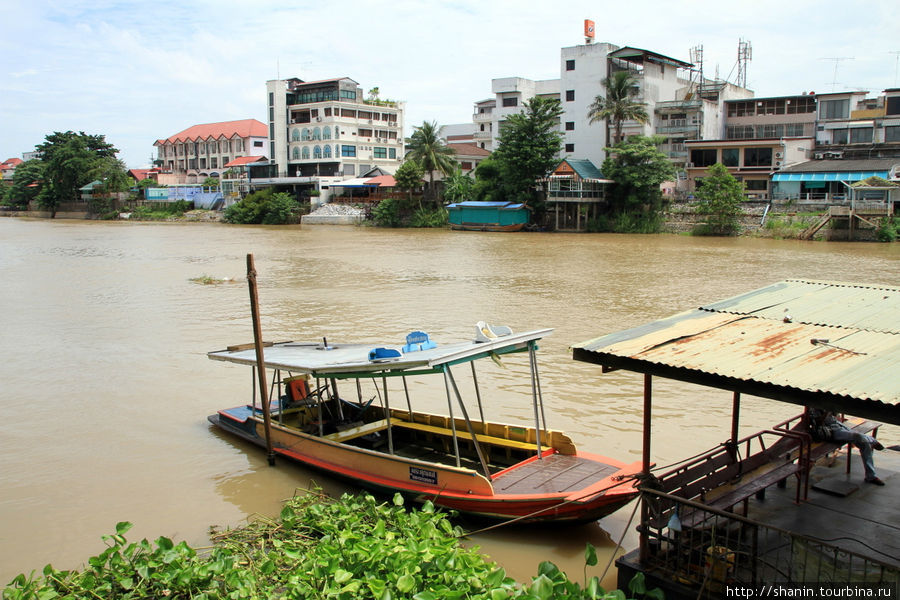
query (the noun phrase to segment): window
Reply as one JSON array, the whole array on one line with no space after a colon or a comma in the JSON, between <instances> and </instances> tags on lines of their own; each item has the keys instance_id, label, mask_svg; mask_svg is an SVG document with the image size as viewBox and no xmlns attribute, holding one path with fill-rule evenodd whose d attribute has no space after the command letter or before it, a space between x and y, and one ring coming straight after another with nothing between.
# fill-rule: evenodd
<instances>
[{"instance_id":1,"label":"window","mask_svg":"<svg viewBox=\"0 0 900 600\"><path fill-rule=\"evenodd\" d=\"M326 158L331 158L332 156L331 146L329 145L325 145L323 151L323 157Z\"/></svg>"},{"instance_id":2,"label":"window","mask_svg":"<svg viewBox=\"0 0 900 600\"><path fill-rule=\"evenodd\" d=\"M324 127L322 131L322 139L325 140L330 140L331 138L331 128L329 127Z\"/></svg>"},{"instance_id":3,"label":"window","mask_svg":"<svg viewBox=\"0 0 900 600\"><path fill-rule=\"evenodd\" d=\"M307 161L310 157L310 149L307 145L302 147L301 158Z\"/></svg>"},{"instance_id":4,"label":"window","mask_svg":"<svg viewBox=\"0 0 900 600\"><path fill-rule=\"evenodd\" d=\"M341 145L341 156L346 157L356 157L356 146L348 145Z\"/></svg>"},{"instance_id":5,"label":"window","mask_svg":"<svg viewBox=\"0 0 900 600\"><path fill-rule=\"evenodd\" d=\"M574 101L575 99L575 90L566 90L565 97L566 97L566 101Z\"/></svg>"},{"instance_id":6,"label":"window","mask_svg":"<svg viewBox=\"0 0 900 600\"><path fill-rule=\"evenodd\" d=\"M321 140L321 131L319 127L315 127L312 131L312 140Z\"/></svg>"},{"instance_id":7,"label":"window","mask_svg":"<svg viewBox=\"0 0 900 600\"><path fill-rule=\"evenodd\" d=\"M575 60L573 59L569 59L571 60L566 60L566 71L571 71L575 70Z\"/></svg>"},{"instance_id":8,"label":"window","mask_svg":"<svg viewBox=\"0 0 900 600\"><path fill-rule=\"evenodd\" d=\"M274 105L274 94L275 93L271 92L269 94L269 105L272 106Z\"/></svg>"},{"instance_id":9,"label":"window","mask_svg":"<svg viewBox=\"0 0 900 600\"><path fill-rule=\"evenodd\" d=\"M343 167L343 174L351 176L355 175L355 165L351 164L344 164Z\"/></svg>"},{"instance_id":10,"label":"window","mask_svg":"<svg viewBox=\"0 0 900 600\"><path fill-rule=\"evenodd\" d=\"M768 187L768 181L764 179L749 179L744 181L745 190L750 191L758 192L759 191L767 191Z\"/></svg>"},{"instance_id":11,"label":"window","mask_svg":"<svg viewBox=\"0 0 900 600\"><path fill-rule=\"evenodd\" d=\"M300 141L300 130L296 128L291 131L291 141Z\"/></svg>"},{"instance_id":12,"label":"window","mask_svg":"<svg viewBox=\"0 0 900 600\"><path fill-rule=\"evenodd\" d=\"M871 143L873 140L873 129L868 127L850 128L850 143Z\"/></svg>"},{"instance_id":13,"label":"window","mask_svg":"<svg viewBox=\"0 0 900 600\"><path fill-rule=\"evenodd\" d=\"M822 119L832 119L849 118L849 99L843 99L841 100L825 100L820 102L819 107L819 117Z\"/></svg>"},{"instance_id":14,"label":"window","mask_svg":"<svg viewBox=\"0 0 900 600\"><path fill-rule=\"evenodd\" d=\"M340 132L339 126L335 126L334 129L334 138L339 140Z\"/></svg>"},{"instance_id":15,"label":"window","mask_svg":"<svg viewBox=\"0 0 900 600\"><path fill-rule=\"evenodd\" d=\"M383 147L375 147L373 156L377 159L383 159L387 158L387 148Z\"/></svg>"},{"instance_id":16,"label":"window","mask_svg":"<svg viewBox=\"0 0 900 600\"><path fill-rule=\"evenodd\" d=\"M900 115L900 96L894 96L886 98L885 102L886 106L886 115Z\"/></svg>"},{"instance_id":17,"label":"window","mask_svg":"<svg viewBox=\"0 0 900 600\"><path fill-rule=\"evenodd\" d=\"M572 153L575 151L575 147L574 143L569 143L565 144L565 152L568 153Z\"/></svg>"},{"instance_id":18,"label":"window","mask_svg":"<svg viewBox=\"0 0 900 600\"><path fill-rule=\"evenodd\" d=\"M210 167L214 169L219 167L218 166L218 162L217 157L212 157L210 160Z\"/></svg>"},{"instance_id":19,"label":"window","mask_svg":"<svg viewBox=\"0 0 900 600\"><path fill-rule=\"evenodd\" d=\"M832 144L847 144L849 140L848 129L836 129L832 131Z\"/></svg>"},{"instance_id":20,"label":"window","mask_svg":"<svg viewBox=\"0 0 900 600\"><path fill-rule=\"evenodd\" d=\"M518 105L518 97L506 97L502 99L502 105L505 107L514 107Z\"/></svg>"},{"instance_id":21,"label":"window","mask_svg":"<svg viewBox=\"0 0 900 600\"><path fill-rule=\"evenodd\" d=\"M313 158L316 159L321 159L322 157L322 151L321 146L317 145L316 145L313 150Z\"/></svg>"},{"instance_id":22,"label":"window","mask_svg":"<svg viewBox=\"0 0 900 600\"><path fill-rule=\"evenodd\" d=\"M575 128L575 122L566 122L565 125L565 130L568 131L573 131Z\"/></svg>"},{"instance_id":23,"label":"window","mask_svg":"<svg viewBox=\"0 0 900 600\"><path fill-rule=\"evenodd\" d=\"M744 167L772 167L772 148L744 148Z\"/></svg>"},{"instance_id":24,"label":"window","mask_svg":"<svg viewBox=\"0 0 900 600\"><path fill-rule=\"evenodd\" d=\"M722 164L727 167L737 167L739 164L739 156L740 152L738 148L722 148Z\"/></svg>"},{"instance_id":25,"label":"window","mask_svg":"<svg viewBox=\"0 0 900 600\"><path fill-rule=\"evenodd\" d=\"M299 147L294 147L292 151L292 158L296 160L299 160L300 156L300 151Z\"/></svg>"},{"instance_id":26,"label":"window","mask_svg":"<svg viewBox=\"0 0 900 600\"><path fill-rule=\"evenodd\" d=\"M306 141L310 139L310 133L308 128L303 128L301 132L301 139L302 141Z\"/></svg>"},{"instance_id":27,"label":"window","mask_svg":"<svg viewBox=\"0 0 900 600\"><path fill-rule=\"evenodd\" d=\"M354 91L346 90L342 90L340 91L340 95L341 99L356 100L357 96L356 92Z\"/></svg>"},{"instance_id":28,"label":"window","mask_svg":"<svg viewBox=\"0 0 900 600\"><path fill-rule=\"evenodd\" d=\"M460 164L461 169L464 170L471 170L472 168L472 163L469 161L462 161Z\"/></svg>"},{"instance_id":29,"label":"window","mask_svg":"<svg viewBox=\"0 0 900 600\"><path fill-rule=\"evenodd\" d=\"M393 148L393 147L388 149L388 157L391 159L396 159L396 148Z\"/></svg>"},{"instance_id":30,"label":"window","mask_svg":"<svg viewBox=\"0 0 900 600\"><path fill-rule=\"evenodd\" d=\"M237 139L233 141L233 150L235 153L244 151L243 143L243 140L239 139Z\"/></svg>"},{"instance_id":31,"label":"window","mask_svg":"<svg viewBox=\"0 0 900 600\"><path fill-rule=\"evenodd\" d=\"M690 153L690 162L696 167L709 167L717 162L717 149L692 149Z\"/></svg>"},{"instance_id":32,"label":"window","mask_svg":"<svg viewBox=\"0 0 900 600\"><path fill-rule=\"evenodd\" d=\"M900 126L885 126L885 133L884 142L900 142Z\"/></svg>"},{"instance_id":33,"label":"window","mask_svg":"<svg viewBox=\"0 0 900 600\"><path fill-rule=\"evenodd\" d=\"M253 145L255 148L262 148L264 144L263 145L263 141L255 141L254 140Z\"/></svg>"},{"instance_id":34,"label":"window","mask_svg":"<svg viewBox=\"0 0 900 600\"><path fill-rule=\"evenodd\" d=\"M752 139L754 136L754 128L752 125L740 126L730 125L726 127L726 139Z\"/></svg>"}]
</instances>

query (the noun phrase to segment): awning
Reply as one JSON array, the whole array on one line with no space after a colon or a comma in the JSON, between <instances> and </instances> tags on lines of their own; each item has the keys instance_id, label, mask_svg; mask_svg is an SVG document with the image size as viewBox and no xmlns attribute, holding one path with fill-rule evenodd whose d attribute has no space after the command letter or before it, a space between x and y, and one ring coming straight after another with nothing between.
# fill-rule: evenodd
<instances>
[{"instance_id":1,"label":"awning","mask_svg":"<svg viewBox=\"0 0 900 600\"><path fill-rule=\"evenodd\" d=\"M352 178L332 184L333 187L377 187L378 183L372 183L371 180L373 178Z\"/></svg>"},{"instance_id":2,"label":"awning","mask_svg":"<svg viewBox=\"0 0 900 600\"><path fill-rule=\"evenodd\" d=\"M874 176L880 177L885 179L889 179L889 171L884 171L832 172L781 172L773 174L772 179L773 182L802 182L819 181L823 182L836 181L859 181Z\"/></svg>"}]
</instances>

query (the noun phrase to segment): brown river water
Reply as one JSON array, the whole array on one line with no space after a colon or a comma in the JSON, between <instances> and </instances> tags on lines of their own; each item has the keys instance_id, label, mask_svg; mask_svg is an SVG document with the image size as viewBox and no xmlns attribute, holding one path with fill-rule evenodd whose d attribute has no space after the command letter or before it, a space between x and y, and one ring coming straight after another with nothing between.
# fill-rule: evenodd
<instances>
[{"instance_id":1,"label":"brown river water","mask_svg":"<svg viewBox=\"0 0 900 600\"><path fill-rule=\"evenodd\" d=\"M113 532L118 521L134 522L129 540L166 536L204 547L210 525L237 527L253 514L276 515L281 501L314 482L335 495L346 486L284 461L270 468L261 450L220 434L207 423L207 414L247 401L252 387L248 368L207 360L206 352L253 340L246 277L246 253L254 253L259 278L263 336L268 340L400 342L409 331L423 329L439 342L469 337L478 319L519 329L556 328L540 345L541 379L550 427L566 431L582 449L630 462L640 459L642 376L622 371L601 375L599 367L572 361L570 345L791 277L900 285L900 244L827 243L672 236L502 234L323 226L244 227L220 225L29 220L2 218L0 226L0 585L51 562L56 568L77 568L104 548L101 536ZM542 560L552 560L580 581L586 540L601 550L600 571L624 531L626 549L635 545L630 505L597 523L578 527L506 527L469 539L520 581L528 580ZM653 459L663 465L716 445L729 436L731 393L655 380ZM504 370L489 363L478 372L489 418L509 422L531 422L526 364L512 356ZM742 404L742 434L762 429L797 412L795 407L747 397ZM440 389L420 406L440 412L447 405ZM189 280L206 275L238 282L202 286ZM897 443L898 429L887 427L879 437Z\"/></svg>"}]
</instances>

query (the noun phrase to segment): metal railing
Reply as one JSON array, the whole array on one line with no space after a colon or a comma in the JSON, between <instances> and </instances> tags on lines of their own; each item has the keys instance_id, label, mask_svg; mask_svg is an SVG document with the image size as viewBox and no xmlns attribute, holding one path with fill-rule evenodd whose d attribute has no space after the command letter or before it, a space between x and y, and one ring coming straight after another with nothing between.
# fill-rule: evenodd
<instances>
[{"instance_id":1,"label":"metal railing","mask_svg":"<svg viewBox=\"0 0 900 600\"><path fill-rule=\"evenodd\" d=\"M639 529L647 536L647 545L639 569L656 578L672 581L695 591L698 598L721 598L725 586L756 586L796 582L840 584L879 583L900 584L900 568L814 538L791 532L655 490L641 488L641 501L645 503L644 517ZM682 526L681 520L691 521L692 527Z\"/></svg>"}]
</instances>

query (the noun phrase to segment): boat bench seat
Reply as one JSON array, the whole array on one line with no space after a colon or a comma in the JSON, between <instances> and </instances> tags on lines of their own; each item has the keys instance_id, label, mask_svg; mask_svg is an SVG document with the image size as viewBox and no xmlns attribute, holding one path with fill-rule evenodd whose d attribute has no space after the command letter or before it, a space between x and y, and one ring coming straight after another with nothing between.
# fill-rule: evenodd
<instances>
[{"instance_id":1,"label":"boat bench seat","mask_svg":"<svg viewBox=\"0 0 900 600\"><path fill-rule=\"evenodd\" d=\"M381 420L372 422L333 433L322 436L325 438L337 442L342 442L359 437L384 430L388 428L389 424L386 418ZM389 423L395 426L400 423L399 419L391 418Z\"/></svg>"},{"instance_id":2,"label":"boat bench seat","mask_svg":"<svg viewBox=\"0 0 900 600\"><path fill-rule=\"evenodd\" d=\"M536 443L532 442L526 442L476 433L475 436L478 442L490 445L505 447L529 451L535 451L537 447ZM448 428L399 420L392 420L392 426L399 427L445 436L452 436L452 430ZM473 436L467 431L457 429L457 438L471 440ZM542 445L542 451L550 450L552 447Z\"/></svg>"}]
</instances>

